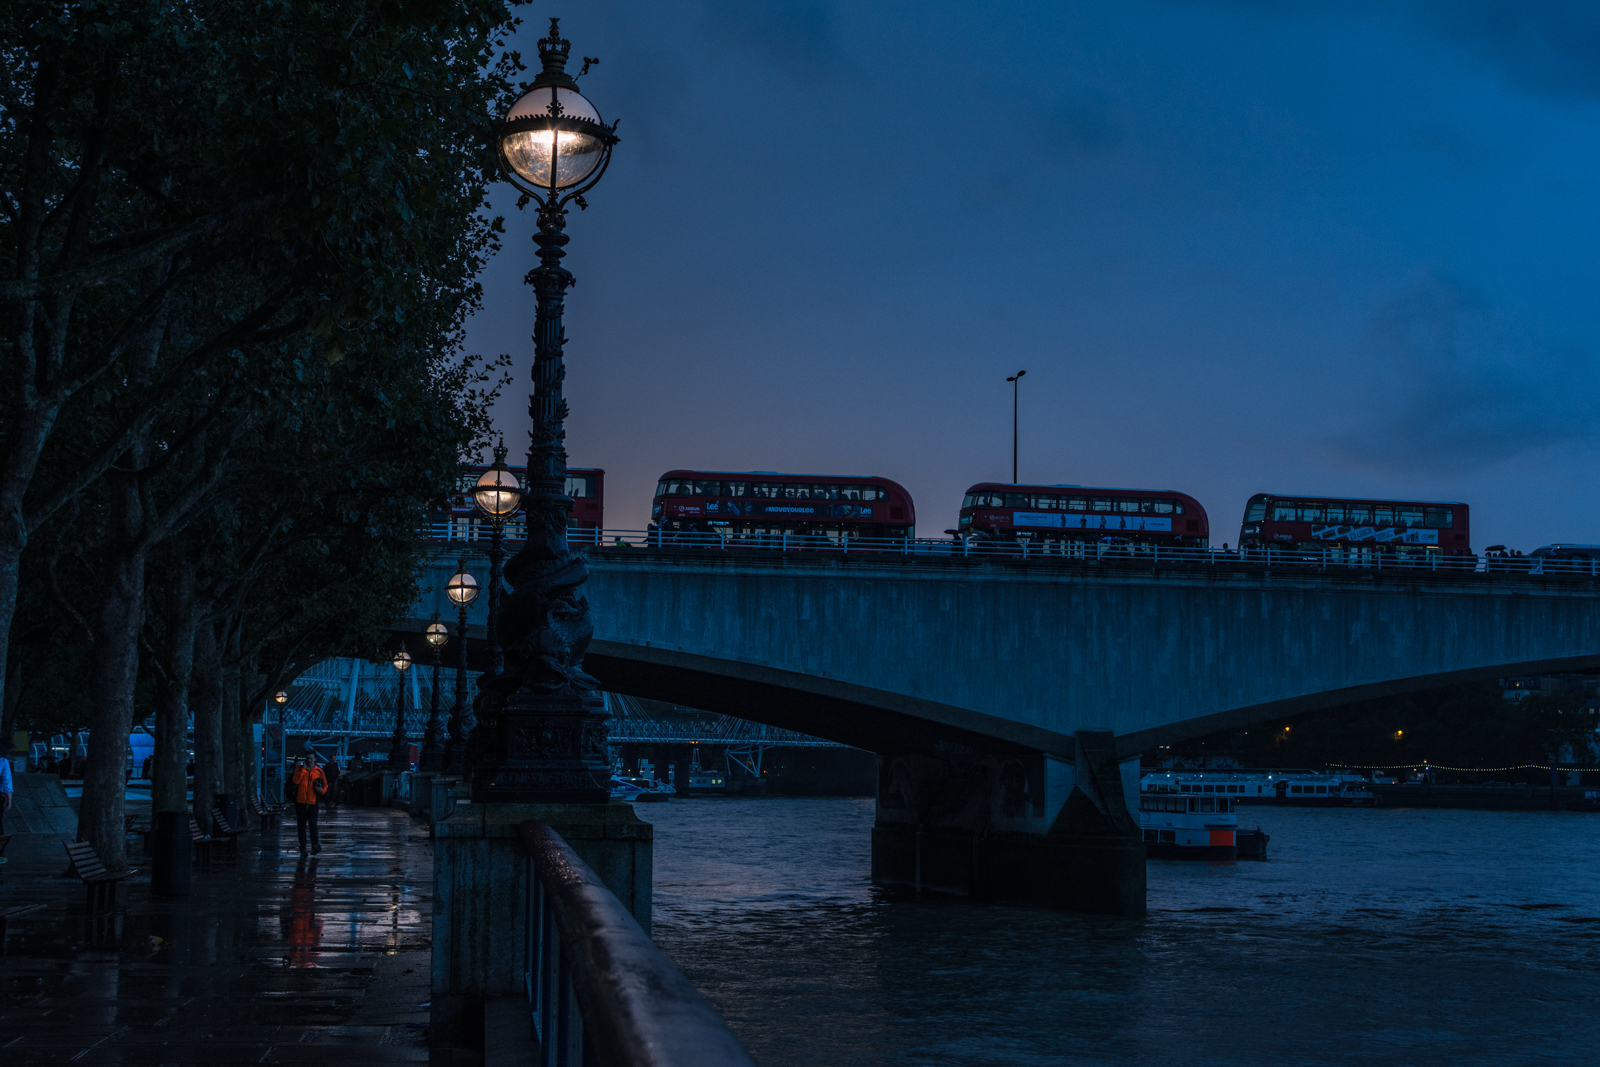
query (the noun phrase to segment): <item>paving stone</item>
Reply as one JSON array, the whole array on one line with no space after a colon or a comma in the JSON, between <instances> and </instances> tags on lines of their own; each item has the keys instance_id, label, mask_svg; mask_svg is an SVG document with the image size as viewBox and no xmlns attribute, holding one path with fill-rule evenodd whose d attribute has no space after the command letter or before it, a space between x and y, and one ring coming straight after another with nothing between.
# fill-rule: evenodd
<instances>
[{"instance_id":1,"label":"paving stone","mask_svg":"<svg viewBox=\"0 0 1600 1067\"><path fill-rule=\"evenodd\" d=\"M432 894L432 844L401 810L345 808L323 815L323 852L313 857L299 855L292 826L277 833L253 831L241 837L235 858L220 852L210 871L195 870L190 898L151 897L147 857L134 853L131 864L147 869L123 885L115 915L89 917L80 883L60 876L65 867L64 838L40 833L14 837L0 894L0 907L43 902L47 908L12 920L0 969L0 1064L334 1064L425 1063L462 1067L475 1062L472 1053L427 1046Z\"/></svg>"}]
</instances>

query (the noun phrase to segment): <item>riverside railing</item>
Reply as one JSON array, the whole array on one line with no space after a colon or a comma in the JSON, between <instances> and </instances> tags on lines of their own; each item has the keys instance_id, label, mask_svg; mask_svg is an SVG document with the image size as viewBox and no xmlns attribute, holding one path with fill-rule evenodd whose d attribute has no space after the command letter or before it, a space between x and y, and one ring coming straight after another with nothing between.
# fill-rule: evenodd
<instances>
[{"instance_id":1,"label":"riverside railing","mask_svg":"<svg viewBox=\"0 0 1600 1067\"><path fill-rule=\"evenodd\" d=\"M1600 559L1502 555L1451 556L1403 543L1384 548L1309 547L1225 549L1135 545L1114 537L1101 541L998 541L975 538L876 538L847 535L765 534L743 535L693 531L571 529L568 533L569 545L594 549L695 549L728 552L825 553L1098 564L1179 565L1441 572L1558 577L1600 577ZM487 542L488 536L462 536L458 525L436 524L426 529L425 534L433 541Z\"/></svg>"},{"instance_id":2,"label":"riverside railing","mask_svg":"<svg viewBox=\"0 0 1600 1067\"><path fill-rule=\"evenodd\" d=\"M540 1067L753 1067L752 1061L712 1007L648 937L624 906L554 830L532 819L517 828L527 855L525 979Z\"/></svg>"}]
</instances>

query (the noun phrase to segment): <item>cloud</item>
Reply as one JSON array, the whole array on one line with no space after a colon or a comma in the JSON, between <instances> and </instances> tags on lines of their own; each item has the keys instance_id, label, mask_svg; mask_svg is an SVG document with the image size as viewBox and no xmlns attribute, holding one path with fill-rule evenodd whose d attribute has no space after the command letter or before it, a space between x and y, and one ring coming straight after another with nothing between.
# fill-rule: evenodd
<instances>
[{"instance_id":1,"label":"cloud","mask_svg":"<svg viewBox=\"0 0 1600 1067\"><path fill-rule=\"evenodd\" d=\"M1591 448L1600 424L1600 369L1591 351L1577 346L1553 347L1513 337L1484 294L1459 279L1429 274L1396 293L1372 314L1368 339L1387 362L1362 407L1373 414L1364 423L1332 435L1324 441L1336 460L1389 475L1423 470L1442 477L1466 474L1530 452L1560 447Z\"/></svg>"},{"instance_id":2,"label":"cloud","mask_svg":"<svg viewBox=\"0 0 1600 1067\"><path fill-rule=\"evenodd\" d=\"M811 83L820 75L860 77L860 72L843 50L832 8L820 0L705 0L705 21L713 36L759 56L798 80Z\"/></svg>"},{"instance_id":3,"label":"cloud","mask_svg":"<svg viewBox=\"0 0 1600 1067\"><path fill-rule=\"evenodd\" d=\"M1555 97L1600 98L1600 4L1587 0L1413 0L1413 14L1420 24L1443 40L1474 53L1499 69L1508 82L1528 92Z\"/></svg>"}]
</instances>

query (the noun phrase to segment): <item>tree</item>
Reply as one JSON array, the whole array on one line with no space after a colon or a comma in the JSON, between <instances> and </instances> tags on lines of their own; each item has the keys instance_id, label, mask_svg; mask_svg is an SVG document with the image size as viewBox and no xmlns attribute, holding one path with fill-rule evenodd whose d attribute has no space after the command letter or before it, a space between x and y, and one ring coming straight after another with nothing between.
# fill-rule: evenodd
<instances>
[{"instance_id":1,"label":"tree","mask_svg":"<svg viewBox=\"0 0 1600 1067\"><path fill-rule=\"evenodd\" d=\"M0 85L0 246L7 269L0 290L7 309L0 484L0 649L9 649L24 551L40 526L93 485L109 539L96 614L97 737L117 747L96 753L84 803L84 833L114 864L121 857L121 748L136 688L148 554L201 512L224 475L229 451L272 406L251 386L281 380L285 371L361 357L414 370L416 350L447 354L459 344L461 322L479 296L473 279L493 246L499 222L483 217L482 135L517 57L497 52L512 19L502 0L447 5L274 2L222 9L127 0L61 7L20 0L0 13L4 83ZM379 391L363 398L380 407L396 399ZM380 372L367 386L399 378Z\"/></svg>"}]
</instances>

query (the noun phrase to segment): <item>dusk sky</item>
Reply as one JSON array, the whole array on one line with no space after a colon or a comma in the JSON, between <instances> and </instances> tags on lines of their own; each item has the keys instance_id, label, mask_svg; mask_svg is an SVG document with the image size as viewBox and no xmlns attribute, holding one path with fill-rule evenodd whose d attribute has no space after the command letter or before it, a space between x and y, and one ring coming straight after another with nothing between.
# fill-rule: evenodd
<instances>
[{"instance_id":1,"label":"dusk sky","mask_svg":"<svg viewBox=\"0 0 1600 1067\"><path fill-rule=\"evenodd\" d=\"M567 0L555 8L526 7L520 45L530 66L552 13L578 55L602 58L580 85L622 138L608 175L569 221L568 379L570 464L607 469L607 526L643 529L656 477L671 468L886 475L911 490L921 536L943 536L971 482L1010 479L1011 374L1022 367L1020 477L1029 482L1181 489L1206 505L1216 542L1236 541L1244 500L1254 491L1461 500L1473 506L1473 547L1600 541L1600 361L1600 4L1440 0L1387 3L1202 2L952 3ZM494 202L507 216L507 245L485 276L486 310L471 324L469 348L516 358L518 379L498 418L515 456L524 450L534 295L520 280L533 263L532 222L503 185Z\"/></svg>"}]
</instances>

